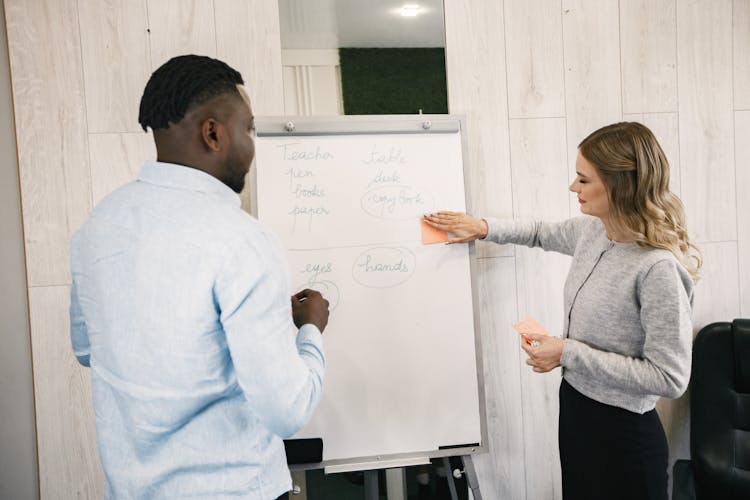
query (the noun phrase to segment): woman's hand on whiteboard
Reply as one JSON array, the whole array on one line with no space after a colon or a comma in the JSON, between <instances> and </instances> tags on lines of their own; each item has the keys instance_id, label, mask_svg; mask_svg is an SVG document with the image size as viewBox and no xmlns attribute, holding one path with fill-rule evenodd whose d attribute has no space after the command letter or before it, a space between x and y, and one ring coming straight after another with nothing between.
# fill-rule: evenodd
<instances>
[{"instance_id":1,"label":"woman's hand on whiteboard","mask_svg":"<svg viewBox=\"0 0 750 500\"><path fill-rule=\"evenodd\" d=\"M322 334L328 322L329 314L329 302L318 291L310 289L305 289L291 296L293 321L297 328L301 328L305 324L312 324L316 326Z\"/></svg>"},{"instance_id":2,"label":"woman's hand on whiteboard","mask_svg":"<svg viewBox=\"0 0 750 500\"><path fill-rule=\"evenodd\" d=\"M488 223L483 219L479 219L462 212L441 211L424 215L424 219L426 223L433 227L453 234L453 237L449 238L447 243L463 243L485 238L488 233Z\"/></svg>"},{"instance_id":3,"label":"woman's hand on whiteboard","mask_svg":"<svg viewBox=\"0 0 750 500\"><path fill-rule=\"evenodd\" d=\"M560 365L560 360L563 349L564 341L557 337L552 337L548 335L536 334L522 334L521 347L529 357L526 361L527 365L532 366L535 372L542 373L548 372Z\"/></svg>"}]
</instances>

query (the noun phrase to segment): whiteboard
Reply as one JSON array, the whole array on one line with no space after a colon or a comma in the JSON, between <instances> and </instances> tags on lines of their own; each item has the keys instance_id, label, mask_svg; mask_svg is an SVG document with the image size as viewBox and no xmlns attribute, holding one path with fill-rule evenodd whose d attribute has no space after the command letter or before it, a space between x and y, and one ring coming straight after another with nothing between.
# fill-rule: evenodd
<instances>
[{"instance_id":1,"label":"whiteboard","mask_svg":"<svg viewBox=\"0 0 750 500\"><path fill-rule=\"evenodd\" d=\"M440 209L467 211L460 119L446 115L426 117L340 117L332 120L265 118L256 121L256 198L258 219L277 233L289 258L290 294L304 288L318 289L330 302L330 320L323 336L327 365L322 398L309 424L295 438L323 437L323 466L360 464L362 468L379 468L370 464L417 457L417 462L436 456L467 454L455 448L478 450L484 441L484 410L481 363L472 284L473 245L421 244L421 214Z\"/></svg>"}]
</instances>

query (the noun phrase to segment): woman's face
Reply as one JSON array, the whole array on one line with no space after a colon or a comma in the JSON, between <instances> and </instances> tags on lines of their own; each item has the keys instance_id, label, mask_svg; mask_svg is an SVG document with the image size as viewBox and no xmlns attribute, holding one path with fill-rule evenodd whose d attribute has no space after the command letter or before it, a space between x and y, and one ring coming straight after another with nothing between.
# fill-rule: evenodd
<instances>
[{"instance_id":1,"label":"woman's face","mask_svg":"<svg viewBox=\"0 0 750 500\"><path fill-rule=\"evenodd\" d=\"M576 170L577 176L568 189L577 194L581 210L583 214L599 217L601 219L606 219L609 213L609 201L606 186L600 177L597 169L578 152L576 163Z\"/></svg>"}]
</instances>

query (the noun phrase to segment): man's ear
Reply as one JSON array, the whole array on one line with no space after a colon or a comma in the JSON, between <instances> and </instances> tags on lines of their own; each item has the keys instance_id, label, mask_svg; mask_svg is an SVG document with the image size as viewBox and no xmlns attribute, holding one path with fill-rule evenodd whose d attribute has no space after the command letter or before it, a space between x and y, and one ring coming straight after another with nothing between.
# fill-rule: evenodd
<instances>
[{"instance_id":1,"label":"man's ear","mask_svg":"<svg viewBox=\"0 0 750 500\"><path fill-rule=\"evenodd\" d=\"M202 122L201 129L201 137L207 149L212 152L218 152L222 150L223 143L225 142L225 131L223 125L213 118L208 118Z\"/></svg>"}]
</instances>

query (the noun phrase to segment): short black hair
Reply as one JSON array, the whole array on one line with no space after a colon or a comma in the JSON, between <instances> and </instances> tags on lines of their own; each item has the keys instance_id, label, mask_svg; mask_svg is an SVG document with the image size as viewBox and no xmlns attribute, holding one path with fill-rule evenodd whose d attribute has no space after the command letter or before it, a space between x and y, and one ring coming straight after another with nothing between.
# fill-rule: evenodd
<instances>
[{"instance_id":1,"label":"short black hair","mask_svg":"<svg viewBox=\"0 0 750 500\"><path fill-rule=\"evenodd\" d=\"M190 109L207 101L212 98L225 94L239 94L236 86L244 83L241 74L222 61L208 57L190 54L174 57L155 70L146 85L140 104L138 120L145 132L149 126L153 130L168 128L169 122L178 123Z\"/></svg>"}]
</instances>

